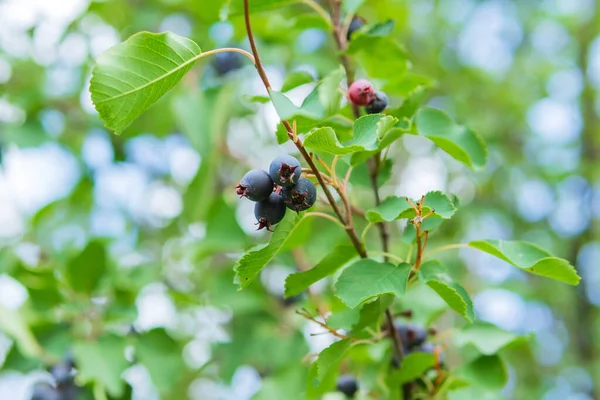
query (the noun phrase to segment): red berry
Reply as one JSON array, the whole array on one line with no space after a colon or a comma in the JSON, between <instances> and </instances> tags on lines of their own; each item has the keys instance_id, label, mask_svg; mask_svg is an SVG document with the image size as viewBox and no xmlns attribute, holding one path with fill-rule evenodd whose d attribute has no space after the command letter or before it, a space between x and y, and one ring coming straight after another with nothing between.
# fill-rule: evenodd
<instances>
[{"instance_id":1,"label":"red berry","mask_svg":"<svg viewBox=\"0 0 600 400\"><path fill-rule=\"evenodd\" d=\"M361 79L353 82L350 86L348 90L348 97L350 101L356 105L361 106L365 106L374 98L375 94L374 88L370 82L366 80Z\"/></svg>"}]
</instances>

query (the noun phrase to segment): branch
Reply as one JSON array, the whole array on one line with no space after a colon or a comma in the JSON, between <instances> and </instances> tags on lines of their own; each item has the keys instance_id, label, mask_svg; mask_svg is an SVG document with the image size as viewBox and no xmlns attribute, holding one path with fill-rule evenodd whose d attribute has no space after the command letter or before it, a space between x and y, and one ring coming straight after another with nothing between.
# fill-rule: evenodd
<instances>
[{"instance_id":1,"label":"branch","mask_svg":"<svg viewBox=\"0 0 600 400\"><path fill-rule=\"evenodd\" d=\"M346 232L357 252L362 258L366 258L367 254L365 249L352 225L348 225L348 222L337 205L334 198L326 184L317 167L303 145L302 141L295 135L291 125L287 120L281 120L287 131L288 137L292 140L302 156L305 160L315 175L325 194L334 212L345 227ZM244 0L244 16L247 34L255 61L255 65L259 75L265 87L270 94L271 86L260 58L256 45L251 26L249 7L249 0Z\"/></svg>"}]
</instances>

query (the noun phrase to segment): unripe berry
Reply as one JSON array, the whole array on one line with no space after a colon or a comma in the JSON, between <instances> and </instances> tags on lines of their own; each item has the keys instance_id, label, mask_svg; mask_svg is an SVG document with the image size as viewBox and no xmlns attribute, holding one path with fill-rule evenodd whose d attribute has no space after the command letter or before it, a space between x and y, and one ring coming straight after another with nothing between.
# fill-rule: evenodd
<instances>
[{"instance_id":1,"label":"unripe berry","mask_svg":"<svg viewBox=\"0 0 600 400\"><path fill-rule=\"evenodd\" d=\"M383 112L387 108L388 104L388 97L384 92L380 91L376 91L374 96L372 100L365 106L365 111L369 114L374 114Z\"/></svg>"},{"instance_id":2,"label":"unripe berry","mask_svg":"<svg viewBox=\"0 0 600 400\"><path fill-rule=\"evenodd\" d=\"M254 210L254 213L257 220L258 230L265 228L270 231L271 226L277 224L284 218L286 211L286 207L280 194L276 192L272 192L270 196L266 199L256 203Z\"/></svg>"},{"instance_id":3,"label":"unripe berry","mask_svg":"<svg viewBox=\"0 0 600 400\"><path fill-rule=\"evenodd\" d=\"M310 180L301 177L295 186L289 187L282 187L281 194L285 204L288 208L297 212L303 211L309 209L316 202L317 194L315 185Z\"/></svg>"},{"instance_id":4,"label":"unripe berry","mask_svg":"<svg viewBox=\"0 0 600 400\"><path fill-rule=\"evenodd\" d=\"M273 190L274 184L268 173L262 170L254 169L244 175L236 189L237 189L237 194L241 197L246 197L253 201L261 201L269 197Z\"/></svg>"},{"instance_id":5,"label":"unripe berry","mask_svg":"<svg viewBox=\"0 0 600 400\"><path fill-rule=\"evenodd\" d=\"M374 98L375 94L372 84L369 81L362 79L353 82L350 86L348 90L348 97L351 102L356 105L361 106L365 106Z\"/></svg>"},{"instance_id":6,"label":"unripe berry","mask_svg":"<svg viewBox=\"0 0 600 400\"><path fill-rule=\"evenodd\" d=\"M300 162L295 158L289 155L285 155L275 158L271 163L269 169L269 174L272 180L278 185L283 187L292 186L296 184L300 178L302 172Z\"/></svg>"}]
</instances>

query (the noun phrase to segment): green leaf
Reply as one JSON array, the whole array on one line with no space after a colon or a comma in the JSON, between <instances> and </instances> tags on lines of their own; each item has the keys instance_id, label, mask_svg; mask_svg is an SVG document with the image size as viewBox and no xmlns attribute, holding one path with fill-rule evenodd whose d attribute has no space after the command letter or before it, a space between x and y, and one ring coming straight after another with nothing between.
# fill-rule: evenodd
<instances>
[{"instance_id":1,"label":"green leaf","mask_svg":"<svg viewBox=\"0 0 600 400\"><path fill-rule=\"evenodd\" d=\"M426 371L435 366L435 356L432 354L420 352L414 352L409 354L403 359L401 367L398 371L397 383L400 384L412 381L421 377Z\"/></svg>"},{"instance_id":2,"label":"green leaf","mask_svg":"<svg viewBox=\"0 0 600 400\"><path fill-rule=\"evenodd\" d=\"M289 73L286 77L281 90L281 92L286 92L302 85L309 83L314 82L313 76L309 73L305 71L297 71Z\"/></svg>"},{"instance_id":3,"label":"green leaf","mask_svg":"<svg viewBox=\"0 0 600 400\"><path fill-rule=\"evenodd\" d=\"M369 259L361 259L348 267L343 271L335 285L336 291L336 296L342 300L348 307L353 308L357 306L362 302L369 299L385 293L389 293L401 297L406 291L407 283L412 266L406 263L395 265L388 263L382 263Z\"/></svg>"},{"instance_id":4,"label":"green leaf","mask_svg":"<svg viewBox=\"0 0 600 400\"><path fill-rule=\"evenodd\" d=\"M317 360L317 376L322 381L331 370L336 370L343 359L344 355L351 345L351 339L343 339L334 343L322 351L321 352Z\"/></svg>"},{"instance_id":5,"label":"green leaf","mask_svg":"<svg viewBox=\"0 0 600 400\"><path fill-rule=\"evenodd\" d=\"M340 65L338 68L327 75L320 83L317 88L319 101L325 109L326 115L331 115L338 111L342 94L340 88L340 83L345 75L345 69Z\"/></svg>"},{"instance_id":6,"label":"green leaf","mask_svg":"<svg viewBox=\"0 0 600 400\"><path fill-rule=\"evenodd\" d=\"M355 121L353 127L353 139L342 144L331 127L324 127L313 130L306 135L304 143L306 147L322 151L336 155L344 155L360 151L377 151L383 139L394 127L397 120L392 117L379 114L365 115Z\"/></svg>"},{"instance_id":7,"label":"green leaf","mask_svg":"<svg viewBox=\"0 0 600 400\"><path fill-rule=\"evenodd\" d=\"M346 0L342 2L342 10L343 10L345 14L354 14L362 5L365 1L366 0Z\"/></svg>"},{"instance_id":8,"label":"green leaf","mask_svg":"<svg viewBox=\"0 0 600 400\"><path fill-rule=\"evenodd\" d=\"M494 390L501 390L506 384L508 380L508 374L506 366L503 360L497 355L485 355L478 358L466 365L460 368L457 374L469 381L474 385Z\"/></svg>"},{"instance_id":9,"label":"green leaf","mask_svg":"<svg viewBox=\"0 0 600 400\"><path fill-rule=\"evenodd\" d=\"M490 254L503 260L525 271L541 276L556 280L572 285L578 285L581 279L577 273L575 267L570 264L568 260L555 257L545 250L531 243L518 241L481 240L469 242L469 246Z\"/></svg>"},{"instance_id":10,"label":"green leaf","mask_svg":"<svg viewBox=\"0 0 600 400\"><path fill-rule=\"evenodd\" d=\"M386 222L390 222L402 218L415 218L415 211L404 197L389 196L380 205L372 209L368 210L366 216L369 222L373 223ZM445 219L450 219L457 210L448 196L439 191L434 191L426 194L423 212L426 216L433 208L435 211L433 215ZM417 200L412 201L416 204Z\"/></svg>"},{"instance_id":11,"label":"green leaf","mask_svg":"<svg viewBox=\"0 0 600 400\"><path fill-rule=\"evenodd\" d=\"M78 374L83 382L95 382L103 385L109 394L116 397L121 396L123 392L125 382L121 376L129 365L125 357L126 342L124 337L119 336L112 334L107 334L93 341L78 341L73 344L73 351L75 360L77 364Z\"/></svg>"},{"instance_id":12,"label":"green leaf","mask_svg":"<svg viewBox=\"0 0 600 400\"><path fill-rule=\"evenodd\" d=\"M385 82L391 82L400 81L406 73L408 66L406 52L393 38L385 36L390 32L391 23L385 22L373 27L366 31L361 30L354 35L348 46L347 53L354 56L367 72L366 75L373 79L379 79Z\"/></svg>"},{"instance_id":13,"label":"green leaf","mask_svg":"<svg viewBox=\"0 0 600 400\"><path fill-rule=\"evenodd\" d=\"M417 113L415 119L418 134L426 137L436 144L440 148L457 160L474 169L482 168L487 163L487 149L481 138L474 132L468 128L457 124L446 114L438 109L430 108L422 108Z\"/></svg>"},{"instance_id":14,"label":"green leaf","mask_svg":"<svg viewBox=\"0 0 600 400\"><path fill-rule=\"evenodd\" d=\"M318 101L317 95L308 96L300 107L295 106L290 99L282 93L270 89L270 96L277 113L282 120L291 120L298 116L302 116L318 120L324 118L325 114L323 107Z\"/></svg>"},{"instance_id":15,"label":"green leaf","mask_svg":"<svg viewBox=\"0 0 600 400\"><path fill-rule=\"evenodd\" d=\"M235 267L235 283L239 283L239 291L247 287L266 265L272 260L285 244L299 224L301 217L289 213L282 222L278 224L270 241L267 245L263 245L247 252L241 257Z\"/></svg>"},{"instance_id":16,"label":"green leaf","mask_svg":"<svg viewBox=\"0 0 600 400\"><path fill-rule=\"evenodd\" d=\"M306 398L310 400L316 399L320 399L323 394L333 390L336 386L338 374L337 369L330 369L320 380L317 371L317 362L313 362L309 369L307 380Z\"/></svg>"},{"instance_id":17,"label":"green leaf","mask_svg":"<svg viewBox=\"0 0 600 400\"><path fill-rule=\"evenodd\" d=\"M451 308L470 322L472 322L475 318L473 307L473 304L468 294L464 288L455 282L448 283L440 280L432 280L427 281L427 285L431 287Z\"/></svg>"},{"instance_id":18,"label":"green leaf","mask_svg":"<svg viewBox=\"0 0 600 400\"><path fill-rule=\"evenodd\" d=\"M454 342L459 347L463 347L467 345L472 345L482 354L487 355L491 355L512 344L525 340L527 338L503 330L490 323L479 321L464 327L454 335Z\"/></svg>"},{"instance_id":19,"label":"green leaf","mask_svg":"<svg viewBox=\"0 0 600 400\"><path fill-rule=\"evenodd\" d=\"M90 85L91 98L100 116L108 128L120 133L155 102L180 81L199 57L201 50L195 42L169 32L161 33L140 32L132 36L124 42L109 49L99 57L93 70Z\"/></svg>"},{"instance_id":20,"label":"green leaf","mask_svg":"<svg viewBox=\"0 0 600 400\"><path fill-rule=\"evenodd\" d=\"M421 267L419 271L419 277L421 281L425 283L430 287L454 310L470 322L475 321L475 315L472 301L468 293L462 286L457 283L452 281L442 266L436 261L427 261Z\"/></svg>"},{"instance_id":21,"label":"green leaf","mask_svg":"<svg viewBox=\"0 0 600 400\"><path fill-rule=\"evenodd\" d=\"M286 278L285 285L285 296L289 297L297 295L314 283L332 274L346 263L356 256L356 252L354 248L350 246L337 246L315 266L308 270L291 274Z\"/></svg>"},{"instance_id":22,"label":"green leaf","mask_svg":"<svg viewBox=\"0 0 600 400\"><path fill-rule=\"evenodd\" d=\"M82 252L68 263L66 272L66 276L72 289L78 292L90 294L96 287L102 277L106 273L107 267L107 258L105 248L102 243L95 241L90 241Z\"/></svg>"},{"instance_id":23,"label":"green leaf","mask_svg":"<svg viewBox=\"0 0 600 400\"><path fill-rule=\"evenodd\" d=\"M44 352L44 350L38 342L27 324L18 311L12 310L0 305L0 331L3 332L12 338L16 343L21 353L26 356L40 358Z\"/></svg>"},{"instance_id":24,"label":"green leaf","mask_svg":"<svg viewBox=\"0 0 600 400\"><path fill-rule=\"evenodd\" d=\"M136 357L148 370L153 383L163 393L169 390L179 382L185 370L185 366L182 357L182 350L178 344L166 333L164 329L154 329L140 335L135 345Z\"/></svg>"}]
</instances>

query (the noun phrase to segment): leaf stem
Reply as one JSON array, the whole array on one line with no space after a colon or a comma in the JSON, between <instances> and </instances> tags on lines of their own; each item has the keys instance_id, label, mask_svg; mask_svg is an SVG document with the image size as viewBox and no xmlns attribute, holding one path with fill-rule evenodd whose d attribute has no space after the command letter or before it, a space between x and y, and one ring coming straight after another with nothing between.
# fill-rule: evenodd
<instances>
[{"instance_id":1,"label":"leaf stem","mask_svg":"<svg viewBox=\"0 0 600 400\"><path fill-rule=\"evenodd\" d=\"M304 215L306 217L311 217L311 216L324 218L329 220L335 223L343 229L346 230L346 226L345 226L336 218L328 214L320 212L309 212Z\"/></svg>"},{"instance_id":2,"label":"leaf stem","mask_svg":"<svg viewBox=\"0 0 600 400\"><path fill-rule=\"evenodd\" d=\"M387 259L391 259L404 264L405 260L398 256L388 252L379 252L369 251L369 254L377 255L381 255L385 257L387 262Z\"/></svg>"},{"instance_id":3,"label":"leaf stem","mask_svg":"<svg viewBox=\"0 0 600 400\"><path fill-rule=\"evenodd\" d=\"M237 48L217 48L219 49L215 49L203 52L194 58L194 61L205 57L219 53L230 52L235 52L241 54L242 54L247 57L251 60L253 64L256 64L255 57L250 53L245 50Z\"/></svg>"},{"instance_id":4,"label":"leaf stem","mask_svg":"<svg viewBox=\"0 0 600 400\"><path fill-rule=\"evenodd\" d=\"M428 258L434 254L445 251L455 249L464 248L468 248L470 244L464 243L461 243L457 244L452 244L443 246L435 249L428 252L423 255L423 259L427 259Z\"/></svg>"},{"instance_id":5,"label":"leaf stem","mask_svg":"<svg viewBox=\"0 0 600 400\"><path fill-rule=\"evenodd\" d=\"M300 1L310 7L320 15L327 24L329 28L332 28L332 21L330 16L319 4L312 0L302 0Z\"/></svg>"},{"instance_id":6,"label":"leaf stem","mask_svg":"<svg viewBox=\"0 0 600 400\"><path fill-rule=\"evenodd\" d=\"M366 238L366 236L371 227L374 225L373 223L369 222L365 227L361 235L361 240L363 243L364 245Z\"/></svg>"}]
</instances>

